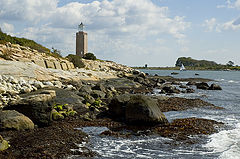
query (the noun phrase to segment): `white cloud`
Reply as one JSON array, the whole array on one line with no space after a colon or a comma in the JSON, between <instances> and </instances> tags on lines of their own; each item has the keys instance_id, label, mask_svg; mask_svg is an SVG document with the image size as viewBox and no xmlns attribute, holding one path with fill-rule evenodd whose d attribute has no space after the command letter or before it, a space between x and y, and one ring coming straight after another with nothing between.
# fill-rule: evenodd
<instances>
[{"instance_id":1,"label":"white cloud","mask_svg":"<svg viewBox=\"0 0 240 159\"><path fill-rule=\"evenodd\" d=\"M223 5L217 5L217 8L235 8L240 9L240 0L236 0L230 1L232 0L226 0L225 4Z\"/></svg>"},{"instance_id":2,"label":"white cloud","mask_svg":"<svg viewBox=\"0 0 240 159\"><path fill-rule=\"evenodd\" d=\"M203 25L205 28L206 26L206 31L211 31L209 32L213 31L220 32L228 30L232 30L235 31L240 29L240 18L232 20L222 23L217 23L217 20L214 18L210 18L212 19L206 20L205 21Z\"/></svg>"},{"instance_id":3,"label":"white cloud","mask_svg":"<svg viewBox=\"0 0 240 159\"><path fill-rule=\"evenodd\" d=\"M90 3L72 2L60 7L58 5L58 0L10 0L3 2L5 0L0 0L1 5L0 6L0 19L2 19L19 23L25 28L21 30L18 26L18 30L15 34L19 36L23 36L37 41L49 47L53 46L67 53L75 53L75 34L78 24L82 21L86 26L86 30L89 36L89 51L93 51L100 56L104 55L107 57L125 58L134 52L134 50L139 53L145 53L158 50L166 50L165 48L155 45L154 41L163 35L178 42L186 39L185 31L191 27L191 23L185 21L184 17L177 16L173 17L169 16L169 11L168 7L161 7L154 4L149 0L137 0L137 4L135 0L112 0L94 1ZM187 48L185 43L178 43L180 48Z\"/></svg>"},{"instance_id":4,"label":"white cloud","mask_svg":"<svg viewBox=\"0 0 240 159\"><path fill-rule=\"evenodd\" d=\"M0 23L0 27L2 31L7 33L10 34L14 31L14 26L12 24L6 23L5 22L1 24Z\"/></svg>"},{"instance_id":5,"label":"white cloud","mask_svg":"<svg viewBox=\"0 0 240 159\"><path fill-rule=\"evenodd\" d=\"M209 19L205 20L205 22L203 26L205 26L207 29L207 31L212 31L216 28L217 22L216 18L210 18L212 19L207 20Z\"/></svg>"}]
</instances>

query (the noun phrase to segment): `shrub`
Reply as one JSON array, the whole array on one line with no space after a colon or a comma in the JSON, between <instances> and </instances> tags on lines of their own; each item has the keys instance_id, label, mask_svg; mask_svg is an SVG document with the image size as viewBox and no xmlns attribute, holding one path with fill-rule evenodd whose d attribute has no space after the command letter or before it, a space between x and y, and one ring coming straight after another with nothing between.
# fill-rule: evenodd
<instances>
[{"instance_id":1,"label":"shrub","mask_svg":"<svg viewBox=\"0 0 240 159\"><path fill-rule=\"evenodd\" d=\"M69 54L66 58L71 62L73 63L75 67L82 68L86 67L85 66L85 64L83 62L81 57L77 55Z\"/></svg>"},{"instance_id":2,"label":"shrub","mask_svg":"<svg viewBox=\"0 0 240 159\"><path fill-rule=\"evenodd\" d=\"M92 60L96 60L97 59L95 55L92 53L87 53L82 57L85 59Z\"/></svg>"},{"instance_id":3,"label":"shrub","mask_svg":"<svg viewBox=\"0 0 240 159\"><path fill-rule=\"evenodd\" d=\"M49 52L51 51L47 48L39 44L32 40L30 40L23 38L13 37L4 33L1 31L0 32L0 42L1 44L5 44L5 43L9 42L13 44L18 44L22 46L29 47L32 49L34 49L40 52Z\"/></svg>"}]
</instances>

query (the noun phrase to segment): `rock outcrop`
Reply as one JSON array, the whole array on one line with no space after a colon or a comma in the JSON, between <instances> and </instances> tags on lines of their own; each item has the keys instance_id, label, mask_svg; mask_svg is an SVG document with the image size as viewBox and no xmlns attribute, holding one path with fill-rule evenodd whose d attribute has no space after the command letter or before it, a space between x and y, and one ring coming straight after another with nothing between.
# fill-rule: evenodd
<instances>
[{"instance_id":1,"label":"rock outcrop","mask_svg":"<svg viewBox=\"0 0 240 159\"><path fill-rule=\"evenodd\" d=\"M74 64L65 59L61 58L56 58L45 53L41 53L36 50L16 44L6 43L8 44L0 44L1 57L3 57L8 60L15 61L28 62L32 62L42 67L47 68L57 69L66 70L74 69Z\"/></svg>"},{"instance_id":2,"label":"rock outcrop","mask_svg":"<svg viewBox=\"0 0 240 159\"><path fill-rule=\"evenodd\" d=\"M4 111L0 111L0 130L23 130L34 129L34 124L29 118L18 112L14 110L6 110Z\"/></svg>"},{"instance_id":3,"label":"rock outcrop","mask_svg":"<svg viewBox=\"0 0 240 159\"><path fill-rule=\"evenodd\" d=\"M1 134L0 136L0 152L5 150L9 148L10 146L8 142L2 138Z\"/></svg>"},{"instance_id":4,"label":"rock outcrop","mask_svg":"<svg viewBox=\"0 0 240 159\"><path fill-rule=\"evenodd\" d=\"M168 121L165 116L160 110L156 101L149 97L142 95L134 95L132 96L131 96L129 101L126 106L125 116L126 120L127 123L140 125L145 124L149 125L156 124L164 124L168 123Z\"/></svg>"},{"instance_id":5,"label":"rock outcrop","mask_svg":"<svg viewBox=\"0 0 240 159\"><path fill-rule=\"evenodd\" d=\"M137 95L123 94L113 98L109 105L109 113L112 118L125 121L126 123L133 124L138 124L136 125L143 124L149 125L156 124L163 124L168 123L168 122L165 116L160 110L156 101L152 98L148 97L144 95Z\"/></svg>"},{"instance_id":6,"label":"rock outcrop","mask_svg":"<svg viewBox=\"0 0 240 159\"><path fill-rule=\"evenodd\" d=\"M52 112L54 101L54 97L55 99L56 95L55 91L47 90L49 91L43 91L36 95L30 95L24 98L11 102L7 108L6 106L6 109L15 110L25 115L31 119L36 125L41 126L45 126L50 124L52 120Z\"/></svg>"}]
</instances>

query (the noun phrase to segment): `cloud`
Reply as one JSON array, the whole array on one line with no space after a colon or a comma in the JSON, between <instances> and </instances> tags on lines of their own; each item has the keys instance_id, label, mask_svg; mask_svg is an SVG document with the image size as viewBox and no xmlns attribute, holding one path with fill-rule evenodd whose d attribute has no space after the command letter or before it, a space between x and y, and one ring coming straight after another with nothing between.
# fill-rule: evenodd
<instances>
[{"instance_id":1,"label":"cloud","mask_svg":"<svg viewBox=\"0 0 240 159\"><path fill-rule=\"evenodd\" d=\"M216 18L210 18L212 19L207 20L209 19L205 20L205 22L203 26L205 26L207 29L207 31L211 31L210 32L214 30L216 27L217 23Z\"/></svg>"},{"instance_id":2,"label":"cloud","mask_svg":"<svg viewBox=\"0 0 240 159\"><path fill-rule=\"evenodd\" d=\"M226 0L225 4L223 5L217 5L217 8L233 8L240 9L240 0L236 0L230 1L232 0Z\"/></svg>"},{"instance_id":3,"label":"cloud","mask_svg":"<svg viewBox=\"0 0 240 159\"><path fill-rule=\"evenodd\" d=\"M211 18L211 19L204 20L206 21L204 22L203 26L206 27L206 31L213 32L211 31L221 32L229 30L235 31L240 29L240 18L239 18L232 20L222 23L217 23L217 20L215 18Z\"/></svg>"},{"instance_id":4,"label":"cloud","mask_svg":"<svg viewBox=\"0 0 240 159\"><path fill-rule=\"evenodd\" d=\"M164 36L176 42L183 50L187 50L186 43L178 43L178 41L184 41L186 38L185 31L191 27L191 23L185 21L185 17L175 16L170 16L168 7L155 5L151 0L138 0L138 3L134 0L111 0L95 1L87 3L71 2L64 5L58 6L58 0L9 0L5 2L0 0L1 4L0 9L0 18L8 22L13 21L17 24L19 24L18 31L14 34L35 40L49 47L53 46L61 50L65 53L75 53L75 33L80 22L84 23L89 36L89 51L93 51L99 56L113 58L120 58L124 59L134 52L134 50L139 54L149 53L148 52L166 50L163 46L157 45L154 41L160 37Z\"/></svg>"},{"instance_id":5,"label":"cloud","mask_svg":"<svg viewBox=\"0 0 240 159\"><path fill-rule=\"evenodd\" d=\"M11 24L7 23L3 22L5 23L0 24L0 27L3 32L12 33L14 30L14 26Z\"/></svg>"}]
</instances>

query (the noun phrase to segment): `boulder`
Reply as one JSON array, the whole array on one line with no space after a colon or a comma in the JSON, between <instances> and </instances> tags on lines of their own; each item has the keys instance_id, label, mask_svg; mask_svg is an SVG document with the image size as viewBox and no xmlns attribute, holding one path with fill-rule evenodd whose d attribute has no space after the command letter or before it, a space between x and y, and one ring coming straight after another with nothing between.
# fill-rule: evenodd
<instances>
[{"instance_id":1,"label":"boulder","mask_svg":"<svg viewBox=\"0 0 240 159\"><path fill-rule=\"evenodd\" d=\"M131 72L135 75L141 74L140 73L140 71L138 70L134 70Z\"/></svg>"},{"instance_id":2,"label":"boulder","mask_svg":"<svg viewBox=\"0 0 240 159\"><path fill-rule=\"evenodd\" d=\"M1 134L0 136L0 152L5 150L9 148L10 146L8 142L2 138Z\"/></svg>"},{"instance_id":3,"label":"boulder","mask_svg":"<svg viewBox=\"0 0 240 159\"><path fill-rule=\"evenodd\" d=\"M18 112L14 110L3 110L5 111L0 111L0 130L23 130L34 129L34 124L29 118Z\"/></svg>"},{"instance_id":4,"label":"boulder","mask_svg":"<svg viewBox=\"0 0 240 159\"><path fill-rule=\"evenodd\" d=\"M197 83L195 82L189 81L186 85L188 86L195 85Z\"/></svg>"},{"instance_id":5,"label":"boulder","mask_svg":"<svg viewBox=\"0 0 240 159\"><path fill-rule=\"evenodd\" d=\"M107 95L103 92L99 90L94 90L91 92L91 96L95 98L101 98L99 99L105 98L105 95Z\"/></svg>"},{"instance_id":6,"label":"boulder","mask_svg":"<svg viewBox=\"0 0 240 159\"><path fill-rule=\"evenodd\" d=\"M110 116L111 116L115 119L121 119L119 118L124 119L125 117L125 109L127 104L130 99L130 94L124 94L117 96L112 99L109 105L109 112Z\"/></svg>"},{"instance_id":7,"label":"boulder","mask_svg":"<svg viewBox=\"0 0 240 159\"><path fill-rule=\"evenodd\" d=\"M142 95L132 95L126 106L125 115L125 119L127 123L134 124L138 124L140 125L145 124L149 125L158 124L163 124L168 123L168 121L165 116L160 110L156 101L156 100L153 99L149 97Z\"/></svg>"},{"instance_id":8,"label":"boulder","mask_svg":"<svg viewBox=\"0 0 240 159\"><path fill-rule=\"evenodd\" d=\"M209 89L209 85L205 82L200 82L202 83L196 83L196 85L197 89L201 89L205 90Z\"/></svg>"},{"instance_id":9,"label":"boulder","mask_svg":"<svg viewBox=\"0 0 240 159\"><path fill-rule=\"evenodd\" d=\"M214 83L212 84L211 85L208 89L209 90L222 90L222 88L218 85Z\"/></svg>"},{"instance_id":10,"label":"boulder","mask_svg":"<svg viewBox=\"0 0 240 159\"><path fill-rule=\"evenodd\" d=\"M98 90L104 92L106 92L106 90L103 84L101 83L97 83L96 86L92 87L92 90Z\"/></svg>"},{"instance_id":11,"label":"boulder","mask_svg":"<svg viewBox=\"0 0 240 159\"><path fill-rule=\"evenodd\" d=\"M148 76L144 73L142 72L137 76L144 78L146 78Z\"/></svg>"},{"instance_id":12,"label":"boulder","mask_svg":"<svg viewBox=\"0 0 240 159\"><path fill-rule=\"evenodd\" d=\"M81 87L79 91L80 92L87 92L85 93L90 94L92 91L91 87L87 85L85 85Z\"/></svg>"},{"instance_id":13,"label":"boulder","mask_svg":"<svg viewBox=\"0 0 240 159\"><path fill-rule=\"evenodd\" d=\"M39 126L46 126L50 124L52 120L51 115L51 114L53 107L54 100L56 96L56 94L54 90L45 90L37 93L40 93L38 94L32 95L28 95L25 97L15 101L12 101L6 109L16 110L21 113L25 115L30 118L33 122Z\"/></svg>"},{"instance_id":14,"label":"boulder","mask_svg":"<svg viewBox=\"0 0 240 159\"><path fill-rule=\"evenodd\" d=\"M164 86L163 86L162 90L167 93L181 93L179 92L181 91L174 86L170 85L166 85Z\"/></svg>"}]
</instances>

